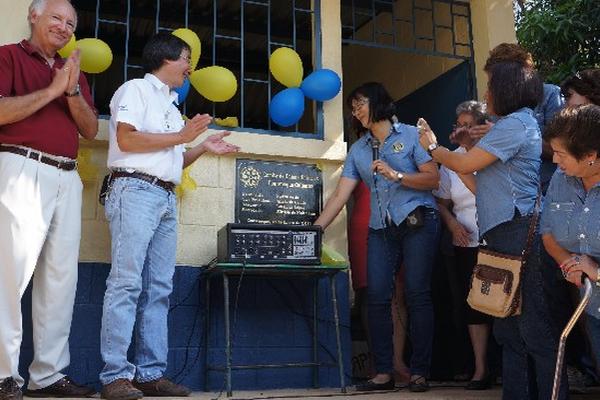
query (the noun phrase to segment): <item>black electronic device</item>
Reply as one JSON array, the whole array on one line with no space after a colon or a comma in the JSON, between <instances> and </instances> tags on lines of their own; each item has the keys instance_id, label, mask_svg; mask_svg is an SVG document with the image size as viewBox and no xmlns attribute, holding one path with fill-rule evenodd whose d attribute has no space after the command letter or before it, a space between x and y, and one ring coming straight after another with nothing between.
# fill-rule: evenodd
<instances>
[{"instance_id":1,"label":"black electronic device","mask_svg":"<svg viewBox=\"0 0 600 400\"><path fill-rule=\"evenodd\" d=\"M321 228L317 226L258 224L243 224L229 223L218 231L218 261L224 263L275 264L319 265L321 261L321 246L322 240Z\"/></svg>"}]
</instances>

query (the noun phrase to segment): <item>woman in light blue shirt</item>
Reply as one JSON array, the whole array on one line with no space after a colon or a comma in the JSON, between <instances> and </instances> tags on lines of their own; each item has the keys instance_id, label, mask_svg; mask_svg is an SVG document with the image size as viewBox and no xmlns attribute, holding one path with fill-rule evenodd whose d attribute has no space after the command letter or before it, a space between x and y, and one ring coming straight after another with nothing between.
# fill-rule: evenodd
<instances>
[{"instance_id":1,"label":"woman in light blue shirt","mask_svg":"<svg viewBox=\"0 0 600 400\"><path fill-rule=\"evenodd\" d=\"M600 368L600 177L600 106L590 104L564 110L557 115L548 129L547 134L554 152L554 162L558 163L558 168L551 181L546 197L542 219L541 230L544 245L547 251L561 267L566 280L580 287L583 273L594 282L592 297L586 311L591 317L586 321L597 367Z\"/></svg>"},{"instance_id":2,"label":"woman in light blue shirt","mask_svg":"<svg viewBox=\"0 0 600 400\"><path fill-rule=\"evenodd\" d=\"M542 138L533 110L541 99L543 89L541 80L536 71L517 62L499 62L490 67L487 96L488 113L500 117L492 128L474 147L464 154L449 151L438 145L434 133L425 128L420 138L421 145L429 151L434 160L465 177L464 182L476 195L476 201L480 238L485 240L488 250L520 256L524 249L538 194L540 159L542 147ZM558 324L554 323L544 288L553 283L542 271L539 256L539 240L535 240L522 274L522 315L494 319L494 334L499 343L503 345L503 399L509 400L532 399L549 399L551 395L559 331ZM568 396L567 387L563 384L559 398L564 399Z\"/></svg>"},{"instance_id":3,"label":"woman in light blue shirt","mask_svg":"<svg viewBox=\"0 0 600 400\"><path fill-rule=\"evenodd\" d=\"M315 224L326 228L338 214L349 199L353 190L361 180L369 187L371 203L367 256L367 284L368 324L376 375L366 383L356 388L361 391L390 390L394 388L392 355L393 351L391 310L390 306L396 269L402 263L405 269L405 298L411 322L409 336L412 347L410 365L411 377L408 389L417 393L428 389L427 379L431 361L434 322L431 289L432 270L439 239L440 227L439 214L431 190L437 188L439 177L437 167L428 154L419 145L416 127L398 123L395 118L392 98L380 83L365 83L353 91L348 97L347 103L352 110L354 130L365 133L352 146L347 156L342 174L334 193L328 201Z\"/></svg>"}]
</instances>

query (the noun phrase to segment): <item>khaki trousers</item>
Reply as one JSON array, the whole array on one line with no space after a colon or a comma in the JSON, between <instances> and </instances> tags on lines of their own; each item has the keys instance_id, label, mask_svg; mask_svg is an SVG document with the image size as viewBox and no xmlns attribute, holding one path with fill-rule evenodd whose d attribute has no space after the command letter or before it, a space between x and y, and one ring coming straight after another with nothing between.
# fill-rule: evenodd
<instances>
[{"instance_id":1,"label":"khaki trousers","mask_svg":"<svg viewBox=\"0 0 600 400\"><path fill-rule=\"evenodd\" d=\"M0 152L0 375L0 380L12 376L21 387L24 382L18 371L18 363L23 331L22 327L21 298L33 275L32 310L34 358L29 368L29 389L38 389L50 385L63 377L60 371L69 365L70 359L68 344L77 280L79 246L81 233L81 210L82 184L77 171L65 171L16 154Z\"/></svg>"}]
</instances>

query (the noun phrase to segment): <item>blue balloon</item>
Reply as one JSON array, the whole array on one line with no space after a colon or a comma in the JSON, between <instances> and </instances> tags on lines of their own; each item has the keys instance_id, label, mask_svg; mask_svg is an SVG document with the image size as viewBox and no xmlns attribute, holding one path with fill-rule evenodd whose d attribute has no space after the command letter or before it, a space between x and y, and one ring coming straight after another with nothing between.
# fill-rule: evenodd
<instances>
[{"instance_id":1,"label":"blue balloon","mask_svg":"<svg viewBox=\"0 0 600 400\"><path fill-rule=\"evenodd\" d=\"M188 78L185 78L185 79L182 86L175 88L171 89L174 91L178 94L178 100L179 104L182 104L185 100L189 92L190 88L190 82Z\"/></svg>"},{"instance_id":2,"label":"blue balloon","mask_svg":"<svg viewBox=\"0 0 600 400\"><path fill-rule=\"evenodd\" d=\"M304 96L302 92L299 88L288 88L276 94L272 99L270 104L269 113L272 120L279 125L285 127L291 126L297 123L304 113Z\"/></svg>"},{"instance_id":3,"label":"blue balloon","mask_svg":"<svg viewBox=\"0 0 600 400\"><path fill-rule=\"evenodd\" d=\"M339 93L341 86L341 81L337 73L328 69L320 69L313 72L303 80L300 87L306 97L319 101L324 101L332 99Z\"/></svg>"}]
</instances>

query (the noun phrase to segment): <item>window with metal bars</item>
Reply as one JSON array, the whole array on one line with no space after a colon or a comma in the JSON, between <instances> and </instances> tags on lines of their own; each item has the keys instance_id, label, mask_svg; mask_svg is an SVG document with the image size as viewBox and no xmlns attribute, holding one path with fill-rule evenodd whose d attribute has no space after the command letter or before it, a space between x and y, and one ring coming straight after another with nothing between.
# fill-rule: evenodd
<instances>
[{"instance_id":1,"label":"window with metal bars","mask_svg":"<svg viewBox=\"0 0 600 400\"><path fill-rule=\"evenodd\" d=\"M342 38L344 44L355 44L399 50L405 52L466 60L473 59L473 52L470 4L464 1L454 0L341 0Z\"/></svg>"},{"instance_id":2,"label":"window with metal bars","mask_svg":"<svg viewBox=\"0 0 600 400\"><path fill-rule=\"evenodd\" d=\"M209 113L215 117L224 118L230 116L239 118L239 130L299 137L323 138L321 107L307 98L304 115L296 125L288 128L280 127L270 120L268 111L270 99L285 87L276 81L269 71L269 56L276 48L284 46L294 48L303 62L304 77L320 66L320 0L71 0L78 13L77 38L96 37L106 42L113 52L113 61L109 69L98 75L87 75L93 86L95 102L102 116L109 115L109 102L116 89L126 80L143 77L141 58L145 42L157 31L170 31L186 27L195 32L201 40L201 54L197 69L217 64L234 72L238 82L238 90L231 100L221 103L213 103L191 89L182 109L188 117L200 113Z\"/></svg>"}]
</instances>

